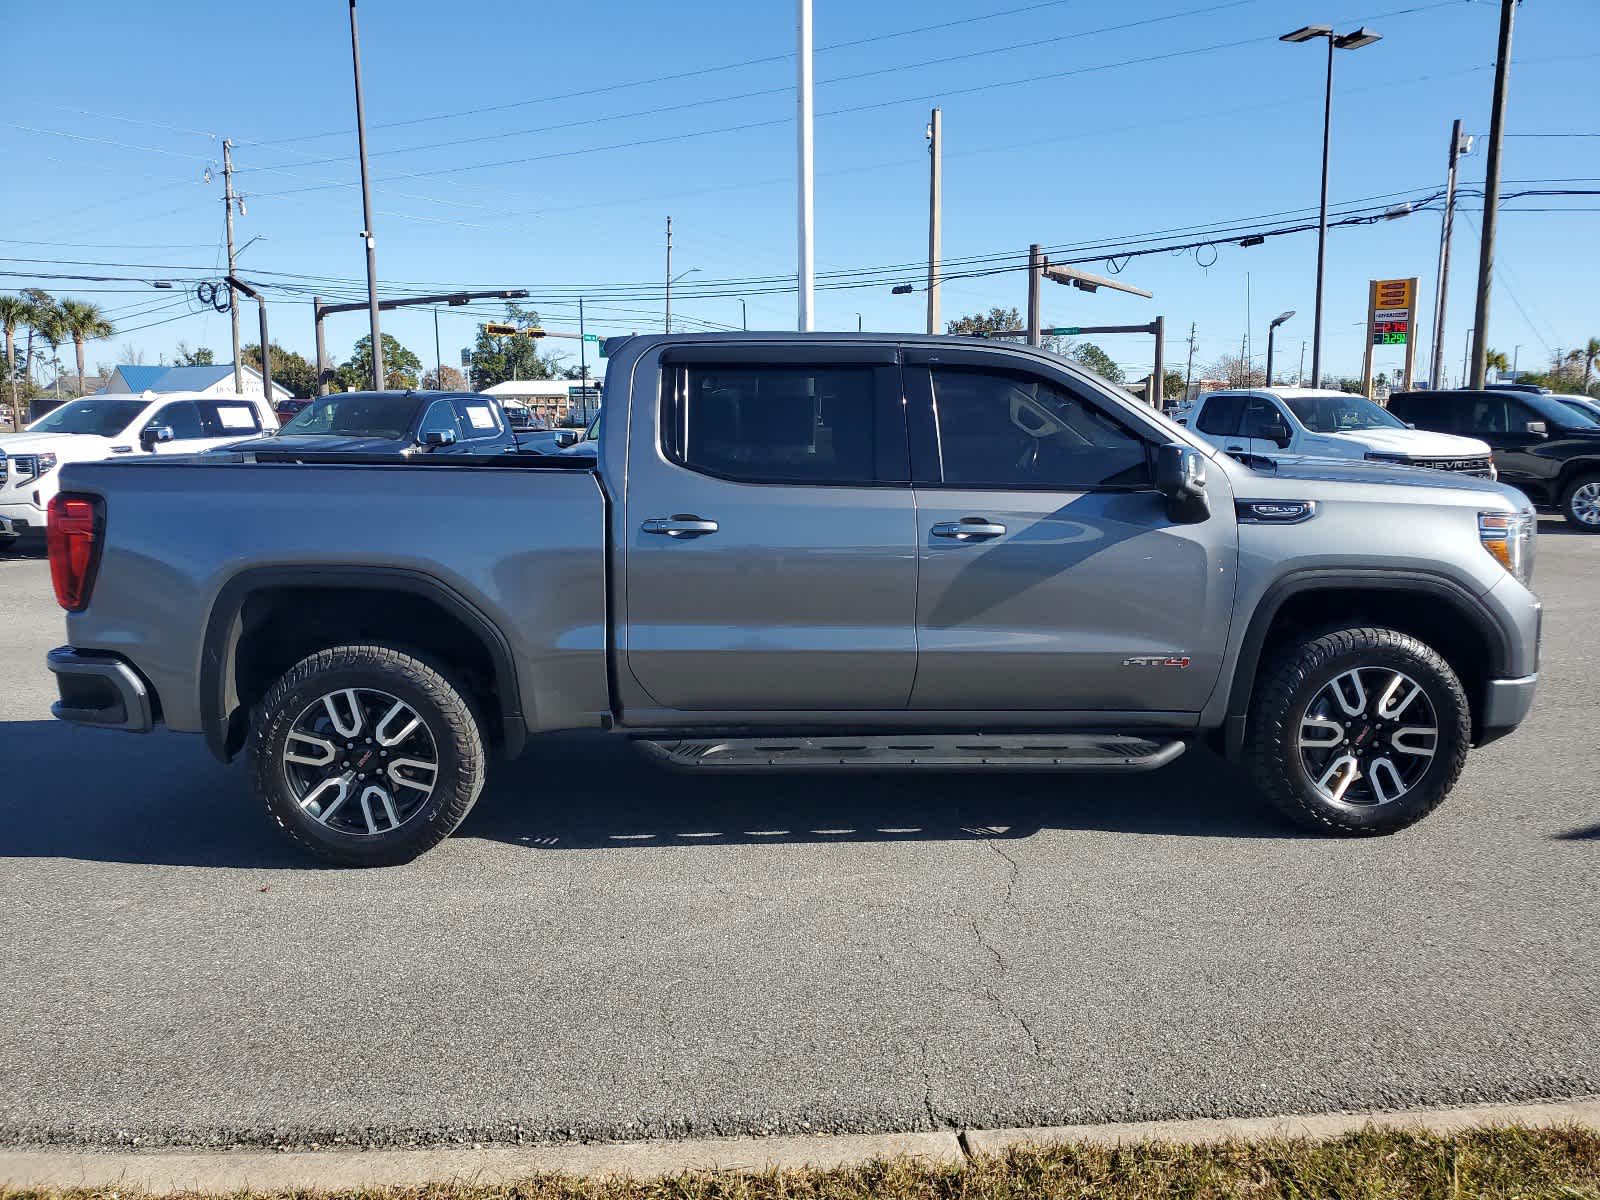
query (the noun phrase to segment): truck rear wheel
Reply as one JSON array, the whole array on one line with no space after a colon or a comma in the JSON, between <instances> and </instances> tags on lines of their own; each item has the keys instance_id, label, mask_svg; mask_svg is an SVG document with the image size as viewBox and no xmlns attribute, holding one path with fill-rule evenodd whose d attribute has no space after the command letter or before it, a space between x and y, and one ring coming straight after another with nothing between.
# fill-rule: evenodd
<instances>
[{"instance_id":1,"label":"truck rear wheel","mask_svg":"<svg viewBox=\"0 0 1600 1200\"><path fill-rule=\"evenodd\" d=\"M485 746L479 723L461 688L437 667L401 649L378 645L346 645L323 650L300 661L273 686L259 706L252 749L255 788L273 819L296 841L318 857L347 866L377 866L407 862L449 836L467 815L483 788L486 770Z\"/></svg>"},{"instance_id":2,"label":"truck rear wheel","mask_svg":"<svg viewBox=\"0 0 1600 1200\"><path fill-rule=\"evenodd\" d=\"M1263 674L1252 705L1245 763L1256 785L1275 806L1299 824L1318 831L1355 835L1388 834L1419 821L1442 802L1461 773L1470 738L1470 710L1463 687L1451 667L1437 652L1410 635L1383 628L1349 628L1303 640L1282 650Z\"/></svg>"}]
</instances>

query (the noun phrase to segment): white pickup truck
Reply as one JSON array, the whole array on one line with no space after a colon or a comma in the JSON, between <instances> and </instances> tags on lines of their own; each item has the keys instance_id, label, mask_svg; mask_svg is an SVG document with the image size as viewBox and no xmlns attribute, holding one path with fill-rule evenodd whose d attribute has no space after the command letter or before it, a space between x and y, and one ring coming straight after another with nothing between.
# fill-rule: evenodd
<instances>
[{"instance_id":1,"label":"white pickup truck","mask_svg":"<svg viewBox=\"0 0 1600 1200\"><path fill-rule=\"evenodd\" d=\"M1496 477L1489 445L1477 439L1416 429L1363 396L1324 389L1282 388L1226 390L1204 394L1178 416L1180 423L1231 455L1275 458L1287 456L1362 460L1448 470L1492 479Z\"/></svg>"},{"instance_id":2,"label":"white pickup truck","mask_svg":"<svg viewBox=\"0 0 1600 1200\"><path fill-rule=\"evenodd\" d=\"M0 436L0 547L44 536L48 504L58 489L59 467L67 463L149 454L187 454L238 441L278 427L271 406L262 397L215 396L192 392L146 392L139 394L97 395L67 402L15 434Z\"/></svg>"}]
</instances>

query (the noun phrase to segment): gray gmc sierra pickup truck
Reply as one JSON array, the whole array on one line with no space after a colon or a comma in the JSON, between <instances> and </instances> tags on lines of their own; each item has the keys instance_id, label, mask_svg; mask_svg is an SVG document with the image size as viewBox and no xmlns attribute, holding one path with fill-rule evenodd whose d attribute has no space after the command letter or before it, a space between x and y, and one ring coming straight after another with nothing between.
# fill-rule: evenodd
<instances>
[{"instance_id":1,"label":"gray gmc sierra pickup truck","mask_svg":"<svg viewBox=\"0 0 1600 1200\"><path fill-rule=\"evenodd\" d=\"M51 569L71 643L51 653L62 719L101 727L198 731L223 761L248 747L256 794L286 833L320 856L350 865L402 862L448 837L479 797L491 754L516 755L532 733L610 729L688 770L1009 769L1124 772L1162 767L1197 739L1242 762L1266 799L1311 828L1354 834L1387 833L1421 819L1445 798L1469 750L1510 730L1529 712L1536 681L1541 606L1530 590L1535 518L1524 497L1491 481L1438 470L1310 459L1236 461L1062 358L1017 345L945 337L746 334L613 339L597 455L371 459L272 451L67 465L50 521Z\"/></svg>"}]
</instances>

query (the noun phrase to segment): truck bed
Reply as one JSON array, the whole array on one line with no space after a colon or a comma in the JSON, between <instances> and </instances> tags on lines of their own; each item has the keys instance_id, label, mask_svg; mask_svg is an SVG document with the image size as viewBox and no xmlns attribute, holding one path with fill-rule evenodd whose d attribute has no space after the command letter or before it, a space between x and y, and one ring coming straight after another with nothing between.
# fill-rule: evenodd
<instances>
[{"instance_id":1,"label":"truck bed","mask_svg":"<svg viewBox=\"0 0 1600 1200\"><path fill-rule=\"evenodd\" d=\"M107 533L92 604L68 619L72 645L122 654L137 662L150 680L167 726L180 731L202 731L206 682L238 633L240 595L264 587L319 594L311 589L359 587L369 577L379 587L437 594L500 632L519 696L514 710L530 729L596 727L609 712L607 673L606 494L590 459L508 454L452 458L274 455L262 453L71 464L64 468L63 490L105 496ZM399 603L380 591L373 603Z\"/></svg>"}]
</instances>

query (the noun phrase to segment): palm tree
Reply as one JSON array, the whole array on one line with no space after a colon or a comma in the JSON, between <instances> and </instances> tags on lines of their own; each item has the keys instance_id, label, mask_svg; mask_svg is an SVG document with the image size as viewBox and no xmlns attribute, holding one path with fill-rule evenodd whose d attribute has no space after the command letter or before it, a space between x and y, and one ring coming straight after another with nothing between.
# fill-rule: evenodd
<instances>
[{"instance_id":1,"label":"palm tree","mask_svg":"<svg viewBox=\"0 0 1600 1200\"><path fill-rule=\"evenodd\" d=\"M1587 342L1583 352L1583 381L1582 388L1584 395L1588 394L1590 385L1591 371L1596 362L1600 360L1600 338L1590 337Z\"/></svg>"},{"instance_id":2,"label":"palm tree","mask_svg":"<svg viewBox=\"0 0 1600 1200\"><path fill-rule=\"evenodd\" d=\"M61 343L69 337L63 308L52 300L46 305L36 306L32 319L30 333L36 333L50 346L52 359L55 359ZM57 359L55 386L56 392L59 396L59 362Z\"/></svg>"},{"instance_id":3,"label":"palm tree","mask_svg":"<svg viewBox=\"0 0 1600 1200\"><path fill-rule=\"evenodd\" d=\"M85 359L85 341L108 337L114 333L114 326L105 317L99 307L91 303L67 299L61 301L60 309L64 332L74 340L78 381L78 393L82 396L84 389Z\"/></svg>"},{"instance_id":4,"label":"palm tree","mask_svg":"<svg viewBox=\"0 0 1600 1200\"><path fill-rule=\"evenodd\" d=\"M10 390L12 429L20 428L18 417L19 394L15 348L15 335L17 327L26 324L30 310L26 301L17 296L3 295L0 299L0 327L3 327L5 361L11 385Z\"/></svg>"},{"instance_id":5,"label":"palm tree","mask_svg":"<svg viewBox=\"0 0 1600 1200\"><path fill-rule=\"evenodd\" d=\"M1497 377L1509 369L1510 365L1509 359L1502 351L1491 349L1487 352L1485 362L1486 368L1494 370Z\"/></svg>"}]
</instances>

